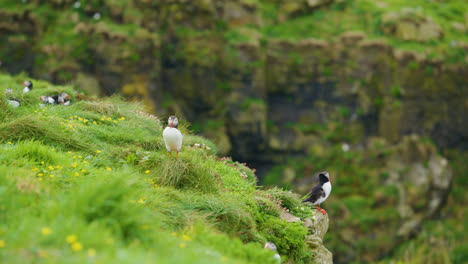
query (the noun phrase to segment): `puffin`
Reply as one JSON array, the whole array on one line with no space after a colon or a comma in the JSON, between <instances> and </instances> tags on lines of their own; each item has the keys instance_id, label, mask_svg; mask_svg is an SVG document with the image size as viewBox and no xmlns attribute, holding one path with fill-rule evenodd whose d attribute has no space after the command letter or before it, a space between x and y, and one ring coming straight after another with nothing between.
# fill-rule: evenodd
<instances>
[{"instance_id":1,"label":"puffin","mask_svg":"<svg viewBox=\"0 0 468 264\"><path fill-rule=\"evenodd\" d=\"M16 98L11 97L8 99L8 103L13 107L16 108L20 106L21 104L21 102Z\"/></svg>"},{"instance_id":2,"label":"puffin","mask_svg":"<svg viewBox=\"0 0 468 264\"><path fill-rule=\"evenodd\" d=\"M65 93L60 93L62 94L58 95L57 100L58 103L66 106L69 105L70 105L71 102L70 99L71 98L69 94Z\"/></svg>"},{"instance_id":3,"label":"puffin","mask_svg":"<svg viewBox=\"0 0 468 264\"><path fill-rule=\"evenodd\" d=\"M58 96L40 96L39 99L45 104L57 104L57 102Z\"/></svg>"},{"instance_id":4,"label":"puffin","mask_svg":"<svg viewBox=\"0 0 468 264\"><path fill-rule=\"evenodd\" d=\"M23 92L23 93L27 93L31 91L33 88L33 84L32 82L28 80L28 81L23 82L23 87L24 85Z\"/></svg>"},{"instance_id":5,"label":"puffin","mask_svg":"<svg viewBox=\"0 0 468 264\"><path fill-rule=\"evenodd\" d=\"M281 258L279 254L277 253L277 249L276 245L272 242L266 242L264 246L264 248L269 249L276 252L276 253L273 257L278 264L282 263L281 262Z\"/></svg>"},{"instance_id":6,"label":"puffin","mask_svg":"<svg viewBox=\"0 0 468 264\"><path fill-rule=\"evenodd\" d=\"M20 100L16 99L18 98L10 97L7 101L9 105L10 105L15 108L19 107L21 104ZM8 96L12 95L13 94L13 90L10 88L9 88L5 90L5 95Z\"/></svg>"},{"instance_id":7,"label":"puffin","mask_svg":"<svg viewBox=\"0 0 468 264\"><path fill-rule=\"evenodd\" d=\"M164 129L163 134L163 136L165 144L167 150L170 154L172 157L172 151L176 151L177 158L182 146L183 137L182 133L178 130L178 120L176 116L170 116L168 119L168 126Z\"/></svg>"},{"instance_id":8,"label":"puffin","mask_svg":"<svg viewBox=\"0 0 468 264\"><path fill-rule=\"evenodd\" d=\"M318 211L325 215L327 214L325 210L323 210L320 206L320 204L326 200L330 194L332 189L329 173L325 171L326 172L320 172L318 176L319 177L319 181L312 189L307 198L302 201L303 203L307 202L311 202L314 206L315 205Z\"/></svg>"}]
</instances>

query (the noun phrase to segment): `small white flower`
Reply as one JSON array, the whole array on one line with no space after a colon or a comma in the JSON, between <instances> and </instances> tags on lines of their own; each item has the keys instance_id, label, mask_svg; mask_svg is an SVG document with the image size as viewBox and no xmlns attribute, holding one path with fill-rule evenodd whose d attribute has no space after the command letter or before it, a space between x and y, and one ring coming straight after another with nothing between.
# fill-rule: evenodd
<instances>
[{"instance_id":1,"label":"small white flower","mask_svg":"<svg viewBox=\"0 0 468 264\"><path fill-rule=\"evenodd\" d=\"M93 15L93 19L98 20L101 18L101 14L100 13L96 13Z\"/></svg>"},{"instance_id":2,"label":"small white flower","mask_svg":"<svg viewBox=\"0 0 468 264\"><path fill-rule=\"evenodd\" d=\"M73 7L77 9L78 7L79 9L81 5L80 1L76 1L73 5Z\"/></svg>"}]
</instances>

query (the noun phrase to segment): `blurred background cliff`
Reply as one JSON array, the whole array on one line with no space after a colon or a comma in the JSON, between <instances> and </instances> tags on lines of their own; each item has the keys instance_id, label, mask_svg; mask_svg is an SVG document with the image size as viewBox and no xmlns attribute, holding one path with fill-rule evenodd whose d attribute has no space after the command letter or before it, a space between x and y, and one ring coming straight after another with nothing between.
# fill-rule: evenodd
<instances>
[{"instance_id":1,"label":"blurred background cliff","mask_svg":"<svg viewBox=\"0 0 468 264\"><path fill-rule=\"evenodd\" d=\"M101 96L119 94L131 100L142 101L149 113L165 116L175 113L191 123L191 129L213 140L218 146L219 156L230 156L256 169L262 185L278 185L305 194L312 186L314 173L323 170L330 171L334 187L332 195L324 205L330 215L331 222L325 243L332 252L336 263L466 263L468 259L467 218L468 153L468 2L461 0L379 0L80 0L0 0L0 71L16 74L26 74L58 84L71 83L88 94Z\"/></svg>"}]
</instances>

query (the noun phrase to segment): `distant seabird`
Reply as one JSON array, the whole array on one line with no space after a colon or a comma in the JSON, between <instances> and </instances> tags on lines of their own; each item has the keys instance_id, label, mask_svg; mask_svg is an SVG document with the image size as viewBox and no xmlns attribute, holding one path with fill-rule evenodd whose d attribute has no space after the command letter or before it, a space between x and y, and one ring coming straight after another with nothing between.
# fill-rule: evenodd
<instances>
[{"instance_id":1,"label":"distant seabird","mask_svg":"<svg viewBox=\"0 0 468 264\"><path fill-rule=\"evenodd\" d=\"M164 129L163 134L163 136L165 143L166 148L168 152L172 155L172 151L176 151L176 153L177 157L182 147L183 136L182 134L178 129L178 120L176 116L170 116L168 120L168 126Z\"/></svg>"},{"instance_id":2,"label":"distant seabird","mask_svg":"<svg viewBox=\"0 0 468 264\"><path fill-rule=\"evenodd\" d=\"M55 104L57 103L56 99L59 97L57 95L55 99L53 97L49 96L40 96L39 99L45 104Z\"/></svg>"},{"instance_id":3,"label":"distant seabird","mask_svg":"<svg viewBox=\"0 0 468 264\"><path fill-rule=\"evenodd\" d=\"M33 86L32 82L28 80L29 81L26 81L22 84L24 85L23 92L26 93L30 92L33 88Z\"/></svg>"},{"instance_id":4,"label":"distant seabird","mask_svg":"<svg viewBox=\"0 0 468 264\"><path fill-rule=\"evenodd\" d=\"M326 211L321 208L320 209L320 204L326 200L330 194L332 189L329 174L328 172L322 172L320 173L319 174L319 183L313 187L307 198L302 201L303 202L310 202L315 205L316 205L318 211L325 215Z\"/></svg>"},{"instance_id":5,"label":"distant seabird","mask_svg":"<svg viewBox=\"0 0 468 264\"><path fill-rule=\"evenodd\" d=\"M70 99L71 98L69 94L65 93L60 93L62 94L58 95L57 100L58 103L64 105L70 105L71 102Z\"/></svg>"},{"instance_id":6,"label":"distant seabird","mask_svg":"<svg viewBox=\"0 0 468 264\"><path fill-rule=\"evenodd\" d=\"M20 106L21 104L21 102L16 98L11 97L11 98L8 99L8 102L11 106L16 108Z\"/></svg>"},{"instance_id":7,"label":"distant seabird","mask_svg":"<svg viewBox=\"0 0 468 264\"><path fill-rule=\"evenodd\" d=\"M273 257L277 263L281 263L281 258L277 251L277 249L276 245L272 242L266 242L264 246L264 248L266 248L276 252L276 253Z\"/></svg>"}]
</instances>

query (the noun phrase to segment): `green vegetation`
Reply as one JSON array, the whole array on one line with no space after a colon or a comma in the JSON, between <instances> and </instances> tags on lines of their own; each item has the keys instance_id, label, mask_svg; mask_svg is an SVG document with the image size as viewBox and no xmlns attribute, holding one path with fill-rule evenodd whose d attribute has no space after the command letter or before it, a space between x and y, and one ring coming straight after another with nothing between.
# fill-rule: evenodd
<instances>
[{"instance_id":1,"label":"green vegetation","mask_svg":"<svg viewBox=\"0 0 468 264\"><path fill-rule=\"evenodd\" d=\"M434 2L423 0L408 1L400 0L385 0L381 1L363 0L336 1L329 5L310 10L299 10L284 21L277 20L287 9L288 1L283 1L283 6L273 4L269 1L263 1L260 9L266 23L264 27L260 29L266 38L273 38L297 40L307 38L312 38L332 40L344 32L355 31L362 31L371 39L384 39L391 45L400 49L420 52L431 57L441 58L451 62L464 62L468 51L462 46L468 43L466 16L467 4L465 0L443 1ZM401 12L406 10L412 10L420 16L430 18L441 27L443 34L441 39L428 42L406 41L384 33L382 29L382 17L389 12ZM460 24L465 26L465 31L457 29L454 25Z\"/></svg>"},{"instance_id":2,"label":"green vegetation","mask_svg":"<svg viewBox=\"0 0 468 264\"><path fill-rule=\"evenodd\" d=\"M139 105L126 103L117 97L100 100L79 100L73 96L71 106L39 106L38 96L65 91L74 94L69 86L53 86L43 81L34 81L35 88L28 94L23 94L19 87L25 76L12 77L0 74L0 212L0 263L36 262L41 263L81 263L85 262L114 263L156 262L161 263L275 263L273 252L262 248L265 241L274 241L283 259L295 263L308 263L313 252L304 241L308 231L301 223L289 223L278 217L281 210L289 210L304 218L314 216L310 208L300 209L299 196L277 189L266 191L257 188L254 172L246 166L228 159L216 158L214 145L205 139L189 134L186 123L181 125L184 135L184 147L178 159L167 154L163 144L161 123L159 119L143 113ZM15 89L15 95L24 103L18 108L9 107L4 96L4 90L10 87ZM210 148L195 147L196 142Z\"/></svg>"}]
</instances>

